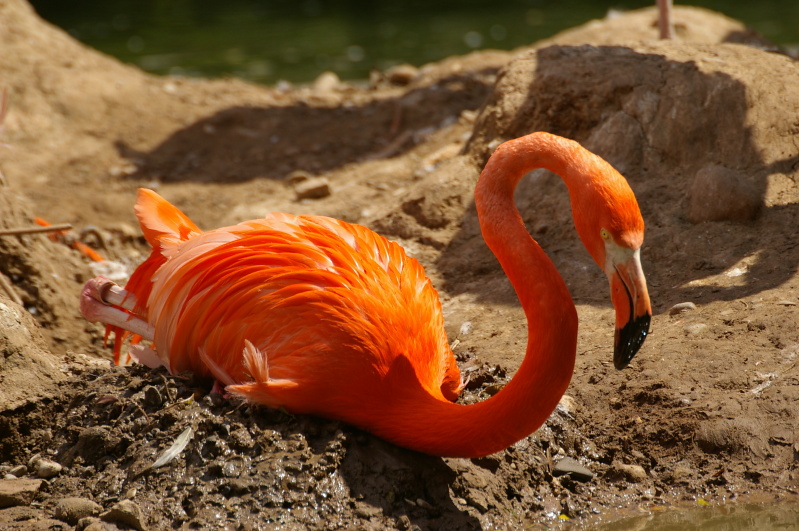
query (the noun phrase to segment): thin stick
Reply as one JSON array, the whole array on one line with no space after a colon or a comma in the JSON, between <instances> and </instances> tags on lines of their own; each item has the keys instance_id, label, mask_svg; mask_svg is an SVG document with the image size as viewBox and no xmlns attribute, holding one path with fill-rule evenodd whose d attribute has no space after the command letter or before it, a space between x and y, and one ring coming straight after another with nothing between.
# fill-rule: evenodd
<instances>
[{"instance_id":1,"label":"thin stick","mask_svg":"<svg viewBox=\"0 0 799 531\"><path fill-rule=\"evenodd\" d=\"M22 228L4 229L0 229L0 236L15 235L49 232L55 232L72 229L72 225L68 223L62 223L64 224L59 224L47 226L41 226Z\"/></svg>"},{"instance_id":2,"label":"thin stick","mask_svg":"<svg viewBox=\"0 0 799 531\"><path fill-rule=\"evenodd\" d=\"M3 273L0 273L0 285L11 300L12 300L21 306L23 306L23 302L16 292L14 291L13 287L10 282Z\"/></svg>"}]
</instances>

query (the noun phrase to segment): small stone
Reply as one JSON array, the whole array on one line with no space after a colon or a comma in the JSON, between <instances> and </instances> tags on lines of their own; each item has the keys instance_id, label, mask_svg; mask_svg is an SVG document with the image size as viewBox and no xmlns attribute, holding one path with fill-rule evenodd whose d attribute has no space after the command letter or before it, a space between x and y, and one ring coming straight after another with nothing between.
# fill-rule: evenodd
<instances>
[{"instance_id":1,"label":"small stone","mask_svg":"<svg viewBox=\"0 0 799 531\"><path fill-rule=\"evenodd\" d=\"M100 517L104 522L120 523L134 528L139 531L145 531L146 527L144 523L144 516L139 506L130 500L122 500L115 504L107 511L101 514Z\"/></svg>"},{"instance_id":2,"label":"small stone","mask_svg":"<svg viewBox=\"0 0 799 531\"><path fill-rule=\"evenodd\" d=\"M300 183L312 178L312 175L302 170L295 170L289 174L286 178L286 180L290 185L295 186Z\"/></svg>"},{"instance_id":3,"label":"small stone","mask_svg":"<svg viewBox=\"0 0 799 531\"><path fill-rule=\"evenodd\" d=\"M79 521L76 527L76 531L109 531L118 529L117 527L111 524L104 522L98 518L94 517L86 517Z\"/></svg>"},{"instance_id":4,"label":"small stone","mask_svg":"<svg viewBox=\"0 0 799 531\"><path fill-rule=\"evenodd\" d=\"M138 228L128 223L121 221L113 222L108 225L107 230L113 234L118 235L125 241L131 241L136 239L140 233Z\"/></svg>"},{"instance_id":5,"label":"small stone","mask_svg":"<svg viewBox=\"0 0 799 531\"><path fill-rule=\"evenodd\" d=\"M763 203L762 193L750 178L723 166L713 164L702 168L697 173L689 189L689 208L688 217L692 222L697 223L707 221L750 221L756 217Z\"/></svg>"},{"instance_id":6,"label":"small stone","mask_svg":"<svg viewBox=\"0 0 799 531\"><path fill-rule=\"evenodd\" d=\"M409 517L406 515L401 515L399 519L398 525L399 529L405 530L409 530L412 528L412 524Z\"/></svg>"},{"instance_id":7,"label":"small stone","mask_svg":"<svg viewBox=\"0 0 799 531\"><path fill-rule=\"evenodd\" d=\"M500 382L496 382L498 383L493 383L486 386L484 390L489 396L493 396L503 389L503 388L505 384Z\"/></svg>"},{"instance_id":8,"label":"small stone","mask_svg":"<svg viewBox=\"0 0 799 531\"><path fill-rule=\"evenodd\" d=\"M476 489L469 489L466 495L466 497L468 504L476 509L481 513L486 513L491 506L488 499L486 495L482 490Z\"/></svg>"},{"instance_id":9,"label":"small stone","mask_svg":"<svg viewBox=\"0 0 799 531\"><path fill-rule=\"evenodd\" d=\"M253 447L255 443L252 437L247 429L242 427L231 432L230 436L230 440L236 447L248 449Z\"/></svg>"},{"instance_id":10,"label":"small stone","mask_svg":"<svg viewBox=\"0 0 799 531\"><path fill-rule=\"evenodd\" d=\"M628 481L631 482L639 482L644 480L648 477L646 472L643 467L636 465L617 463L613 465L613 470Z\"/></svg>"},{"instance_id":11,"label":"small stone","mask_svg":"<svg viewBox=\"0 0 799 531\"><path fill-rule=\"evenodd\" d=\"M57 462L47 459L40 458L35 463L34 467L36 476L44 479L48 479L54 477L60 473L63 467Z\"/></svg>"},{"instance_id":12,"label":"small stone","mask_svg":"<svg viewBox=\"0 0 799 531\"><path fill-rule=\"evenodd\" d=\"M686 467L680 466L676 466L671 472L671 481L685 481L689 479L693 476L692 470Z\"/></svg>"},{"instance_id":13,"label":"small stone","mask_svg":"<svg viewBox=\"0 0 799 531\"><path fill-rule=\"evenodd\" d=\"M298 200L307 199L320 199L328 196L331 194L330 185L328 179L323 177L313 177L294 184L294 189Z\"/></svg>"},{"instance_id":14,"label":"small stone","mask_svg":"<svg viewBox=\"0 0 799 531\"><path fill-rule=\"evenodd\" d=\"M20 477L24 476L27 472L27 467L24 465L19 465L12 467L8 472L16 477Z\"/></svg>"},{"instance_id":15,"label":"small stone","mask_svg":"<svg viewBox=\"0 0 799 531\"><path fill-rule=\"evenodd\" d=\"M564 394L560 399L558 405L558 409L567 415L570 415L577 410L577 405L575 400L572 396Z\"/></svg>"},{"instance_id":16,"label":"small stone","mask_svg":"<svg viewBox=\"0 0 799 531\"><path fill-rule=\"evenodd\" d=\"M0 482L0 508L16 506L27 506L33 501L34 497L43 482L37 479L2 479Z\"/></svg>"},{"instance_id":17,"label":"small stone","mask_svg":"<svg viewBox=\"0 0 799 531\"><path fill-rule=\"evenodd\" d=\"M57 501L55 507L55 518L59 519L73 525L77 524L79 520L88 517L99 515L102 510L101 506L90 499L79 497L67 497Z\"/></svg>"},{"instance_id":18,"label":"small stone","mask_svg":"<svg viewBox=\"0 0 799 531\"><path fill-rule=\"evenodd\" d=\"M696 310L697 308L695 304L691 302L685 302L676 304L669 309L669 315L676 315Z\"/></svg>"},{"instance_id":19,"label":"small stone","mask_svg":"<svg viewBox=\"0 0 799 531\"><path fill-rule=\"evenodd\" d=\"M374 506L365 502L359 501L355 501L355 513L362 518L370 519L378 516L382 514L382 508Z\"/></svg>"},{"instance_id":20,"label":"small stone","mask_svg":"<svg viewBox=\"0 0 799 531\"><path fill-rule=\"evenodd\" d=\"M333 91L341 86L341 81L337 74L331 71L324 71L313 81L313 89L318 92L329 92Z\"/></svg>"},{"instance_id":21,"label":"small stone","mask_svg":"<svg viewBox=\"0 0 799 531\"><path fill-rule=\"evenodd\" d=\"M417 498L416 502L417 506L428 509L432 509L433 507L431 504L422 498Z\"/></svg>"},{"instance_id":22,"label":"small stone","mask_svg":"<svg viewBox=\"0 0 799 531\"><path fill-rule=\"evenodd\" d=\"M568 475L576 481L589 481L596 475L576 460L568 457L563 457L555 466L553 470L552 475L556 477L569 474Z\"/></svg>"},{"instance_id":23,"label":"small stone","mask_svg":"<svg viewBox=\"0 0 799 531\"><path fill-rule=\"evenodd\" d=\"M684 331L687 335L692 336L696 336L702 334L708 327L708 325L701 323L694 324L688 325L684 327Z\"/></svg>"},{"instance_id":24,"label":"small stone","mask_svg":"<svg viewBox=\"0 0 799 531\"><path fill-rule=\"evenodd\" d=\"M155 408L160 408L163 402L163 399L160 392L156 387L152 386L146 386L144 390L144 405Z\"/></svg>"},{"instance_id":25,"label":"small stone","mask_svg":"<svg viewBox=\"0 0 799 531\"><path fill-rule=\"evenodd\" d=\"M402 65L397 65L390 68L386 71L386 77L391 84L399 86L408 86L419 74L419 69L413 65L407 64L400 64Z\"/></svg>"}]
</instances>

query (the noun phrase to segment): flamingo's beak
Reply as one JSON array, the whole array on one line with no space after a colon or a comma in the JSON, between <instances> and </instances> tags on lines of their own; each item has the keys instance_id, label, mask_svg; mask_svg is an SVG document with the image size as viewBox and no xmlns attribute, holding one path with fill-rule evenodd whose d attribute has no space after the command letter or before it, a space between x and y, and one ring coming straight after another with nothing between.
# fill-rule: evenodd
<instances>
[{"instance_id":1,"label":"flamingo's beak","mask_svg":"<svg viewBox=\"0 0 799 531\"><path fill-rule=\"evenodd\" d=\"M614 366L620 370L627 366L643 344L648 334L652 312L645 278L640 261L640 248L617 261L612 259L607 272L610 282L612 299L616 312L616 323L614 347Z\"/></svg>"}]
</instances>

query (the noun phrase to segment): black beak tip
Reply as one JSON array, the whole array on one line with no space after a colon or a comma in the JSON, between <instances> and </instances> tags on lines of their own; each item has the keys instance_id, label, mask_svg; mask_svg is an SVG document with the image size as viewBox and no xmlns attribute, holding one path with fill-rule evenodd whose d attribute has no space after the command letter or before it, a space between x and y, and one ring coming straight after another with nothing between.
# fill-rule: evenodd
<instances>
[{"instance_id":1,"label":"black beak tip","mask_svg":"<svg viewBox=\"0 0 799 531\"><path fill-rule=\"evenodd\" d=\"M643 344L648 334L651 319L651 315L646 314L635 319L631 320L621 329L616 330L614 354L614 365L616 369L621 370L627 367L630 362Z\"/></svg>"}]
</instances>

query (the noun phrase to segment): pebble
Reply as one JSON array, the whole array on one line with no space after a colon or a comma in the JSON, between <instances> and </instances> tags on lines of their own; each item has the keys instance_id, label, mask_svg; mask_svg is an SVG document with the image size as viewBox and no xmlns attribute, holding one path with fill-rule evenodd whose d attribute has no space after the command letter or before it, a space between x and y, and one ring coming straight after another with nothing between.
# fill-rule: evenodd
<instances>
[{"instance_id":1,"label":"pebble","mask_svg":"<svg viewBox=\"0 0 799 531\"><path fill-rule=\"evenodd\" d=\"M145 405L155 408L160 408L163 403L163 399L160 392L156 387L152 386L146 386L144 390L144 401Z\"/></svg>"},{"instance_id":2,"label":"pebble","mask_svg":"<svg viewBox=\"0 0 799 531\"><path fill-rule=\"evenodd\" d=\"M329 71L324 71L313 81L313 89L318 92L331 92L337 89L341 86L341 81L339 77L335 72Z\"/></svg>"},{"instance_id":3,"label":"pebble","mask_svg":"<svg viewBox=\"0 0 799 531\"><path fill-rule=\"evenodd\" d=\"M139 531L145 531L146 527L144 523L144 516L142 511L139 506L130 500L122 500L115 504L107 511L99 515L102 521L114 523L120 523L134 528Z\"/></svg>"},{"instance_id":4,"label":"pebble","mask_svg":"<svg viewBox=\"0 0 799 531\"><path fill-rule=\"evenodd\" d=\"M572 396L564 394L560 399L558 404L558 408L562 410L565 414L570 415L577 410L577 407L575 399Z\"/></svg>"},{"instance_id":5,"label":"pebble","mask_svg":"<svg viewBox=\"0 0 799 531\"><path fill-rule=\"evenodd\" d=\"M63 467L58 463L47 459L43 459L38 462L36 469L36 476L44 479L48 479L54 477L60 473Z\"/></svg>"},{"instance_id":6,"label":"pebble","mask_svg":"<svg viewBox=\"0 0 799 531\"><path fill-rule=\"evenodd\" d=\"M110 525L95 517L86 517L79 521L76 527L77 531L110 531L111 527ZM115 525L112 529L118 529Z\"/></svg>"},{"instance_id":7,"label":"pebble","mask_svg":"<svg viewBox=\"0 0 799 531\"><path fill-rule=\"evenodd\" d=\"M391 84L399 86L408 86L419 74L419 69L413 65L407 64L400 64L402 65L397 65L390 68L386 71L386 77Z\"/></svg>"},{"instance_id":8,"label":"pebble","mask_svg":"<svg viewBox=\"0 0 799 531\"><path fill-rule=\"evenodd\" d=\"M705 331L708 327L708 325L701 323L694 324L688 325L684 327L684 331L687 335L691 336L695 336L699 335Z\"/></svg>"},{"instance_id":9,"label":"pebble","mask_svg":"<svg viewBox=\"0 0 799 531\"><path fill-rule=\"evenodd\" d=\"M355 504L355 513L362 518L370 519L378 516L382 514L382 508L374 506L365 502L357 501Z\"/></svg>"},{"instance_id":10,"label":"pebble","mask_svg":"<svg viewBox=\"0 0 799 531\"><path fill-rule=\"evenodd\" d=\"M417 506L428 509L432 509L433 507L430 503L425 500L421 498L417 498L416 503Z\"/></svg>"},{"instance_id":11,"label":"pebble","mask_svg":"<svg viewBox=\"0 0 799 531\"><path fill-rule=\"evenodd\" d=\"M9 471L9 473L16 477L20 477L24 476L27 472L27 466L25 465L19 465L12 467Z\"/></svg>"},{"instance_id":12,"label":"pebble","mask_svg":"<svg viewBox=\"0 0 799 531\"><path fill-rule=\"evenodd\" d=\"M331 195L330 185L328 179L324 177L312 177L293 184L297 199L297 200L308 199L320 199Z\"/></svg>"},{"instance_id":13,"label":"pebble","mask_svg":"<svg viewBox=\"0 0 799 531\"><path fill-rule=\"evenodd\" d=\"M36 479L2 479L0 482L0 508L16 506L26 506L30 504L43 481Z\"/></svg>"},{"instance_id":14,"label":"pebble","mask_svg":"<svg viewBox=\"0 0 799 531\"><path fill-rule=\"evenodd\" d=\"M669 309L669 315L676 315L696 310L697 308L695 304L691 302L685 302L676 304Z\"/></svg>"},{"instance_id":15,"label":"pebble","mask_svg":"<svg viewBox=\"0 0 799 531\"><path fill-rule=\"evenodd\" d=\"M63 467L57 462L48 459L42 458L37 454L28 461L28 470L33 471L36 476L40 478L47 479L54 477L60 473Z\"/></svg>"},{"instance_id":16,"label":"pebble","mask_svg":"<svg viewBox=\"0 0 799 531\"><path fill-rule=\"evenodd\" d=\"M576 481L589 481L596 475L576 460L568 457L563 457L554 467L552 475L556 477L567 474Z\"/></svg>"},{"instance_id":17,"label":"pebble","mask_svg":"<svg viewBox=\"0 0 799 531\"><path fill-rule=\"evenodd\" d=\"M79 497L67 497L57 501L55 507L55 518L59 519L73 525L77 524L79 520L88 517L99 515L102 510L101 506L90 499Z\"/></svg>"},{"instance_id":18,"label":"pebble","mask_svg":"<svg viewBox=\"0 0 799 531\"><path fill-rule=\"evenodd\" d=\"M639 482L648 478L647 474L643 467L636 465L617 463L613 465L613 469L630 482Z\"/></svg>"},{"instance_id":19,"label":"pebble","mask_svg":"<svg viewBox=\"0 0 799 531\"><path fill-rule=\"evenodd\" d=\"M671 481L682 481L690 479L693 475L693 471L686 467L680 466L676 466L671 473Z\"/></svg>"},{"instance_id":20,"label":"pebble","mask_svg":"<svg viewBox=\"0 0 799 531\"><path fill-rule=\"evenodd\" d=\"M290 186L295 186L299 183L303 182L314 177L309 173L302 170L295 170L286 176L286 181Z\"/></svg>"},{"instance_id":21,"label":"pebble","mask_svg":"<svg viewBox=\"0 0 799 531\"><path fill-rule=\"evenodd\" d=\"M247 429L242 427L235 430L231 433L229 438L234 445L239 447L248 449L253 447L255 443L252 437Z\"/></svg>"},{"instance_id":22,"label":"pebble","mask_svg":"<svg viewBox=\"0 0 799 531\"><path fill-rule=\"evenodd\" d=\"M489 509L491 504L489 502L488 498L485 493L481 490L477 489L469 489L466 495L466 497L468 504L476 509L481 513L486 513Z\"/></svg>"}]
</instances>

